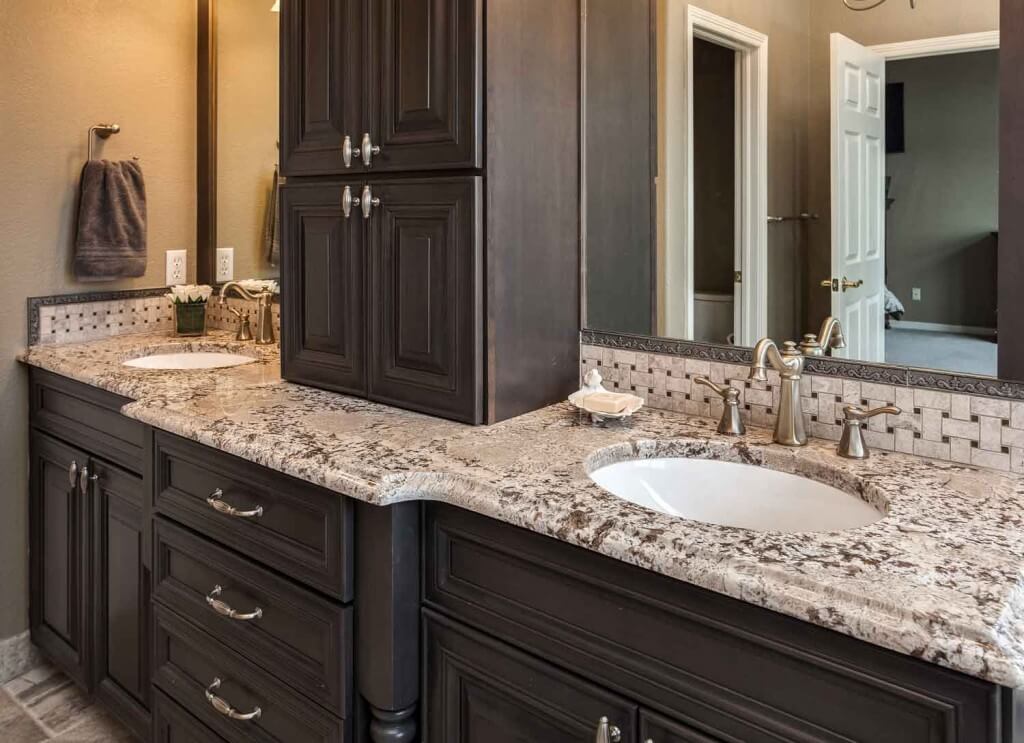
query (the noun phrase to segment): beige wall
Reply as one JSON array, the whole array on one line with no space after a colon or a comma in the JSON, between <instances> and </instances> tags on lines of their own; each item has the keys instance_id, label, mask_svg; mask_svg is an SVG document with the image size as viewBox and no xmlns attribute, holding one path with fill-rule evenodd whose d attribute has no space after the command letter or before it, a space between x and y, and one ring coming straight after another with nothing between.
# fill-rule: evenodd
<instances>
[{"instance_id":1,"label":"beige wall","mask_svg":"<svg viewBox=\"0 0 1024 743\"><path fill-rule=\"evenodd\" d=\"M825 217L830 214L830 34L836 31L866 46L994 30L999 28L999 0L921 0L913 10L905 0L890 0L880 7L868 12L851 12L840 3L822 0L811 3L811 80L809 163L811 208ZM818 280L831 276L831 237L828 218L811 226L808 258L807 305L807 323L813 328L831 311L829 290L815 288Z\"/></svg>"},{"instance_id":2,"label":"beige wall","mask_svg":"<svg viewBox=\"0 0 1024 743\"><path fill-rule=\"evenodd\" d=\"M261 242L268 196L273 180L274 167L278 160L278 34L280 14L270 12L270 3L265 0L217 0L218 126L217 223L217 247L234 247L235 278L277 278L279 269L269 264Z\"/></svg>"},{"instance_id":3,"label":"beige wall","mask_svg":"<svg viewBox=\"0 0 1024 743\"><path fill-rule=\"evenodd\" d=\"M36 295L162 285L165 249L187 249L194 265L195 217L195 3L183 0L8 0L2 4L0 30L0 275L4 279L6 300L0 319L0 419L8 423L0 440L0 471L5 473L0 501L0 639L27 627L27 375L13 359L26 343L25 297ZM149 264L145 278L83 285L70 276L77 180L86 155L86 129L101 120L118 122L123 131L104 144L101 154L107 158L140 157L147 183Z\"/></svg>"}]
</instances>

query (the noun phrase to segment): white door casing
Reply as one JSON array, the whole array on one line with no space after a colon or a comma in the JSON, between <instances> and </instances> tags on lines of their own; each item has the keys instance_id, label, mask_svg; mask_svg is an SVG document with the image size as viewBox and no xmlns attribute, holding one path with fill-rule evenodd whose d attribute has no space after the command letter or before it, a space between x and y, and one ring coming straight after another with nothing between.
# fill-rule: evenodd
<instances>
[{"instance_id":1,"label":"white door casing","mask_svg":"<svg viewBox=\"0 0 1024 743\"><path fill-rule=\"evenodd\" d=\"M737 160L736 173L737 219L736 270L742 273L742 281L736 288L736 313L735 343L750 346L767 333L767 182L768 36L680 0L669 0L665 31L669 39L685 38L685 45L669 43L666 53L666 104L659 121L665 132L685 132L685 137L666 136L664 174L665 239L663 287L665 301L664 336L693 339L694 294L693 103L693 38L701 38L737 51Z\"/></svg>"},{"instance_id":2,"label":"white door casing","mask_svg":"<svg viewBox=\"0 0 1024 743\"><path fill-rule=\"evenodd\" d=\"M869 362L885 362L884 307L885 255L885 57L839 34L831 35L831 181L832 227L832 313L843 325L848 348L835 354ZM857 286L844 289L844 280Z\"/></svg>"}]
</instances>

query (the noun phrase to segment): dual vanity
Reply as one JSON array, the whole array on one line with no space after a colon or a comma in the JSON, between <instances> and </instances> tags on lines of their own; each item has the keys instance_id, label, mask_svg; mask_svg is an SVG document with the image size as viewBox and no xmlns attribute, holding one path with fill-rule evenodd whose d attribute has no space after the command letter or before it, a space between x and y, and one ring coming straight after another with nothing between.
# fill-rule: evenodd
<instances>
[{"instance_id":1,"label":"dual vanity","mask_svg":"<svg viewBox=\"0 0 1024 743\"><path fill-rule=\"evenodd\" d=\"M753 428L742 438L719 435L712 420L644 408L625 425L595 426L563 403L491 426L472 427L280 380L277 349L235 343L222 331L195 343L146 334L30 350L32 447L31 540L33 639L47 655L147 741L196 743L410 741L479 743L597 741L628 743L825 741L1010 743L1022 739L1018 688L1024 681L1024 653L1020 633L1024 490L1020 477L883 452L861 462L836 456L835 444L814 440L801 449L773 445L770 431ZM221 369L158 370L125 366L128 360L172 354L237 354L252 362ZM784 508L757 510L757 495L780 499Z\"/></svg>"}]
</instances>

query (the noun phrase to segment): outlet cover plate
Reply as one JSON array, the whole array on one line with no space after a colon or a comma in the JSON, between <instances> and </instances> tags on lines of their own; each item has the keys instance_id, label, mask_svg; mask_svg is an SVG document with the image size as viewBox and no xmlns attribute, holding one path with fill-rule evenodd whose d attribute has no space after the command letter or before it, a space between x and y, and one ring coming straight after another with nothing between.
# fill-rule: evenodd
<instances>
[{"instance_id":1,"label":"outlet cover plate","mask_svg":"<svg viewBox=\"0 0 1024 743\"><path fill-rule=\"evenodd\" d=\"M922 290L919 288L912 288L912 301L922 301Z\"/></svg>"},{"instance_id":2,"label":"outlet cover plate","mask_svg":"<svg viewBox=\"0 0 1024 743\"><path fill-rule=\"evenodd\" d=\"M234 279L234 269L233 265L234 247L224 247L216 249L216 282L226 282Z\"/></svg>"},{"instance_id":3,"label":"outlet cover plate","mask_svg":"<svg viewBox=\"0 0 1024 743\"><path fill-rule=\"evenodd\" d=\"M184 284L187 282L187 250L168 250L166 253L166 284L170 286Z\"/></svg>"}]
</instances>

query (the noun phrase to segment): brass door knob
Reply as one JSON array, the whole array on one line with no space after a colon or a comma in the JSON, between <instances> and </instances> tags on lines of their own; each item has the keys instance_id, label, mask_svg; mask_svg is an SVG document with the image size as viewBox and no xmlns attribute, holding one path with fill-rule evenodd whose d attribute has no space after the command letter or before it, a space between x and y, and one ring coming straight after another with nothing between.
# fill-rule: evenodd
<instances>
[{"instance_id":1,"label":"brass door knob","mask_svg":"<svg viewBox=\"0 0 1024 743\"><path fill-rule=\"evenodd\" d=\"M840 288L844 292L850 289L860 288L865 283L861 278L853 282L844 276L841 281L835 278L823 280L820 283L821 287L830 289L834 292L839 292Z\"/></svg>"}]
</instances>

